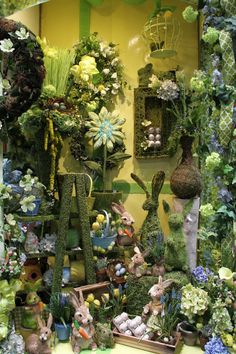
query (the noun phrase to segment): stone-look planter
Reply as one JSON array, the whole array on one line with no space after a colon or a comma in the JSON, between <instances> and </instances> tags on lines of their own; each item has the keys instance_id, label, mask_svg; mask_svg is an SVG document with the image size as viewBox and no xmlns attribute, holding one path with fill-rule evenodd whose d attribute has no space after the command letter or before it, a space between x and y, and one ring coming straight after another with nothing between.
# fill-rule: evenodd
<instances>
[{"instance_id":1,"label":"stone-look planter","mask_svg":"<svg viewBox=\"0 0 236 354\"><path fill-rule=\"evenodd\" d=\"M185 344L189 346L195 346L196 343L198 338L198 332L195 327L188 323L184 321L177 325L177 329L181 334Z\"/></svg>"},{"instance_id":2,"label":"stone-look planter","mask_svg":"<svg viewBox=\"0 0 236 354\"><path fill-rule=\"evenodd\" d=\"M56 333L59 340L60 341L68 341L70 337L71 331L71 326L70 324L66 324L66 327L64 324L58 323L54 323Z\"/></svg>"}]
</instances>

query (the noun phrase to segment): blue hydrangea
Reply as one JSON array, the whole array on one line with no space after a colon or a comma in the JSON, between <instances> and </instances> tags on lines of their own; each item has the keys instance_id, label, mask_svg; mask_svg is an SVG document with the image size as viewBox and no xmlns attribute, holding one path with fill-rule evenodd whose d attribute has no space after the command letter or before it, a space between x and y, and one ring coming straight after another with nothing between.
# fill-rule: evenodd
<instances>
[{"instance_id":1,"label":"blue hydrangea","mask_svg":"<svg viewBox=\"0 0 236 354\"><path fill-rule=\"evenodd\" d=\"M223 343L219 337L213 337L205 346L205 354L229 354L229 352L227 348Z\"/></svg>"},{"instance_id":2,"label":"blue hydrangea","mask_svg":"<svg viewBox=\"0 0 236 354\"><path fill-rule=\"evenodd\" d=\"M208 268L204 269L204 268L205 267L200 266L196 267L192 272L193 277L194 276L196 281L201 283L205 283L207 282L210 275L212 275L212 273Z\"/></svg>"}]
</instances>

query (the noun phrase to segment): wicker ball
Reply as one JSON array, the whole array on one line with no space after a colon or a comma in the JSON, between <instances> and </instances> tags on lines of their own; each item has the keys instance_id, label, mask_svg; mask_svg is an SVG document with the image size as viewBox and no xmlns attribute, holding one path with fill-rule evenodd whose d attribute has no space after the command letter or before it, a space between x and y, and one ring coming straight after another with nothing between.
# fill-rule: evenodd
<instances>
[{"instance_id":1,"label":"wicker ball","mask_svg":"<svg viewBox=\"0 0 236 354\"><path fill-rule=\"evenodd\" d=\"M183 199L189 199L194 197L198 195L200 195L202 188L201 175L197 167L191 164L183 163L182 163L175 169L171 177L170 182L170 187L172 191L178 198Z\"/></svg>"}]
</instances>

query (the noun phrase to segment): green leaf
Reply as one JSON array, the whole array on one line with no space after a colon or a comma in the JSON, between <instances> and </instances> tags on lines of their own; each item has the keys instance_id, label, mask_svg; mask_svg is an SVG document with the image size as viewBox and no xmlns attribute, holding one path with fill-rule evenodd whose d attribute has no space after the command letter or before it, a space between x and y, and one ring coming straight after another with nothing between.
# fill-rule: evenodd
<instances>
[{"instance_id":1,"label":"green leaf","mask_svg":"<svg viewBox=\"0 0 236 354\"><path fill-rule=\"evenodd\" d=\"M232 184L235 184L236 182L236 174L233 179Z\"/></svg>"},{"instance_id":2,"label":"green leaf","mask_svg":"<svg viewBox=\"0 0 236 354\"><path fill-rule=\"evenodd\" d=\"M107 161L115 163L118 163L130 158L131 156L132 155L120 152L117 152L111 155L107 158Z\"/></svg>"},{"instance_id":3,"label":"green leaf","mask_svg":"<svg viewBox=\"0 0 236 354\"><path fill-rule=\"evenodd\" d=\"M227 164L227 165L224 166L224 173L227 174L233 171L235 169L233 167Z\"/></svg>"},{"instance_id":4,"label":"green leaf","mask_svg":"<svg viewBox=\"0 0 236 354\"><path fill-rule=\"evenodd\" d=\"M94 171L100 175L102 175L102 169L100 164L94 161L85 161L84 164L85 166L89 168L89 169Z\"/></svg>"}]
</instances>

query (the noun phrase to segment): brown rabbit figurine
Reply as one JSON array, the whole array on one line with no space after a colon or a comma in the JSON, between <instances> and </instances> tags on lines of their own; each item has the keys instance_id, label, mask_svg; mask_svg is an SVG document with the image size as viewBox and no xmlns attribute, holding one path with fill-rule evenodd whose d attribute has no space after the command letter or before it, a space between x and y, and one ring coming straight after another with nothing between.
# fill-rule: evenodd
<instances>
[{"instance_id":1,"label":"brown rabbit figurine","mask_svg":"<svg viewBox=\"0 0 236 354\"><path fill-rule=\"evenodd\" d=\"M152 194L149 193L147 187L141 179L136 175L131 173L132 180L133 178L137 184L143 189L146 195L146 199L143 204L142 209L149 211L144 221L140 230L141 240L142 245L146 248L150 234L153 234L154 231L162 232L159 220L157 214L157 209L159 204L158 201L159 195L163 185L165 178L165 174L163 171L159 171L152 177Z\"/></svg>"},{"instance_id":2,"label":"brown rabbit figurine","mask_svg":"<svg viewBox=\"0 0 236 354\"><path fill-rule=\"evenodd\" d=\"M128 267L128 270L129 272L137 277L141 277L141 276L146 274L147 272L147 264L144 259L144 254L142 254L140 250L136 245L134 248L135 255L131 258L131 261Z\"/></svg>"},{"instance_id":3,"label":"brown rabbit figurine","mask_svg":"<svg viewBox=\"0 0 236 354\"><path fill-rule=\"evenodd\" d=\"M95 329L94 329L92 316L90 314L89 310L84 303L83 295L81 290L79 293L79 300L75 293L71 292L70 294L71 302L74 308L75 308L74 321L72 325L72 336L71 341L73 352L77 354L83 349L89 349L96 350L97 346L94 340Z\"/></svg>"},{"instance_id":4,"label":"brown rabbit figurine","mask_svg":"<svg viewBox=\"0 0 236 354\"><path fill-rule=\"evenodd\" d=\"M144 318L151 315L157 315L161 313L163 308L163 304L161 304L161 297L164 295L165 291L173 282L171 279L163 281L162 277L160 276L159 275L159 280L157 284L153 285L150 289L148 293L151 296L152 300L148 304L144 306L143 314L142 314Z\"/></svg>"},{"instance_id":5,"label":"brown rabbit figurine","mask_svg":"<svg viewBox=\"0 0 236 354\"><path fill-rule=\"evenodd\" d=\"M39 316L37 316L37 319L40 330L39 336L38 334L31 334L26 340L26 342L25 347L28 354L51 354L50 343L50 339L52 332L51 333L51 328L53 320L52 314L50 313L48 318L47 325L46 327L44 320L43 322Z\"/></svg>"},{"instance_id":6,"label":"brown rabbit figurine","mask_svg":"<svg viewBox=\"0 0 236 354\"><path fill-rule=\"evenodd\" d=\"M134 219L129 212L127 212L124 206L120 201L118 205L118 203L112 202L112 206L111 207L113 211L114 212L119 215L121 219L122 225L118 230L118 234L117 241L119 245L123 246L127 245L131 245L134 241L133 234L134 236L134 229L133 225L134 223Z\"/></svg>"}]
</instances>

